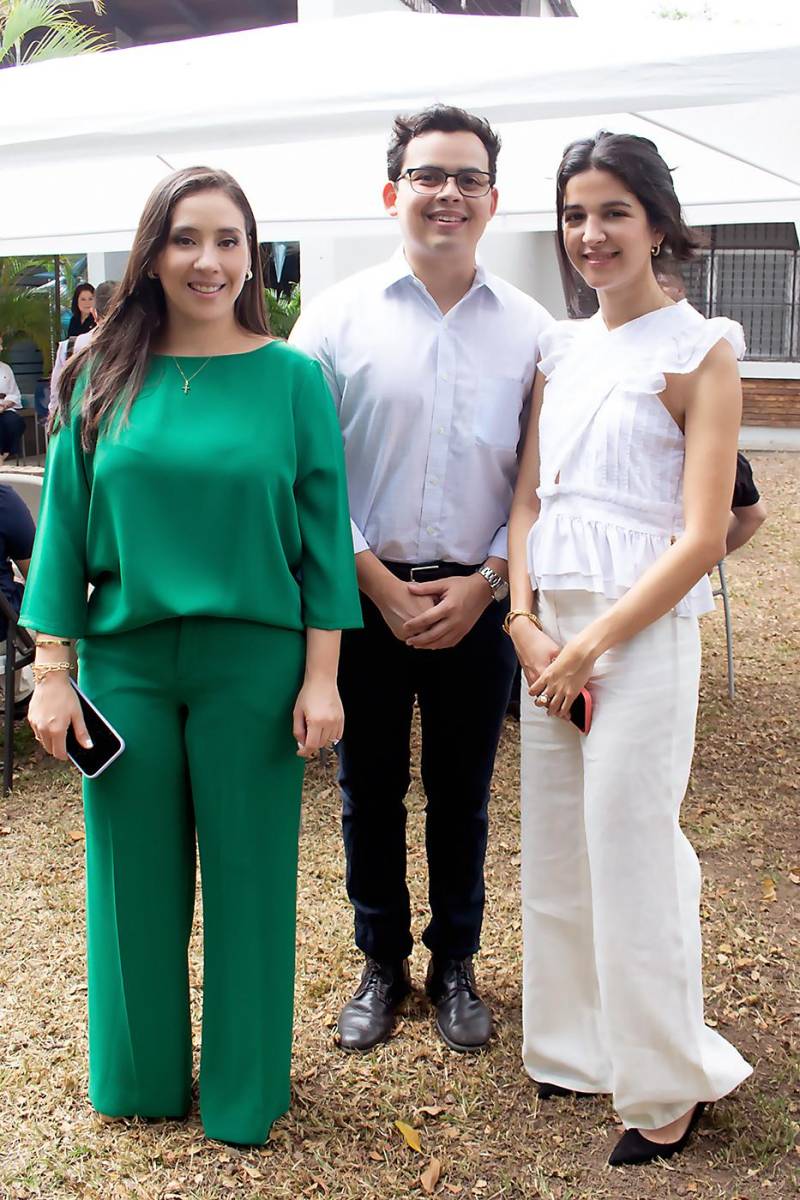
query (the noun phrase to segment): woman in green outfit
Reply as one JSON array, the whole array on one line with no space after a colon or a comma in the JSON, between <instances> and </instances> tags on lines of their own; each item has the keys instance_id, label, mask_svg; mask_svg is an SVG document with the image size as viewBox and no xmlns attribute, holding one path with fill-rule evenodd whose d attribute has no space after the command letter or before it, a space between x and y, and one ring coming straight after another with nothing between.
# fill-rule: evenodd
<instances>
[{"instance_id":1,"label":"woman in green outfit","mask_svg":"<svg viewBox=\"0 0 800 1200\"><path fill-rule=\"evenodd\" d=\"M37 684L28 719L46 750L63 760L68 726L87 745L89 741L65 667L76 639L81 687L126 741L125 752L96 780L85 780L90 1100L105 1115L180 1119L190 1108L192 1056L187 960L195 887L195 837L199 846L204 910L204 1000L200 1082L202 1117L207 1136L236 1143L261 1143L289 1103L297 849L303 759L341 735L343 719L336 683L340 629L361 625L349 524L340 430L320 368L301 353L268 336L254 215L238 185L226 173L191 167L165 178L147 202L114 307L90 346L63 372L58 430L50 441L42 510L21 622L37 632Z\"/></svg>"}]
</instances>

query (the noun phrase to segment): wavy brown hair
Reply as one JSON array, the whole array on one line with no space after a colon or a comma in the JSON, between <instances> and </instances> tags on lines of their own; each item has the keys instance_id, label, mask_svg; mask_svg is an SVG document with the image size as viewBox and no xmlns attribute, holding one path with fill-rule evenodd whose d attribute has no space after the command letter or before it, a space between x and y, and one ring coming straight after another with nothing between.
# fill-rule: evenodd
<instances>
[{"instance_id":1,"label":"wavy brown hair","mask_svg":"<svg viewBox=\"0 0 800 1200\"><path fill-rule=\"evenodd\" d=\"M151 346L165 327L166 307L161 282L148 274L169 237L175 205L186 196L199 191L219 190L225 193L241 211L244 220L253 276L245 283L234 305L235 318L244 329L260 335L269 335L255 216L239 184L227 172L200 166L175 171L160 182L148 198L137 229L126 270L112 300L104 320L85 349L68 360L59 385L60 403L53 420L59 425L69 423L74 389L79 375L87 368L88 378L81 406L81 440L85 451L94 449L101 424L117 417L125 421L142 386L151 355Z\"/></svg>"}]
</instances>

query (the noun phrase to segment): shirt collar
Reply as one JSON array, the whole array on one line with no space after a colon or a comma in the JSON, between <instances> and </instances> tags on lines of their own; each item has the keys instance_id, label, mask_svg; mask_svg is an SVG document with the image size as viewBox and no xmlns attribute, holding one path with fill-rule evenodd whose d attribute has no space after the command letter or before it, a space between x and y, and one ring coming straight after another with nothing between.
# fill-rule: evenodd
<instances>
[{"instance_id":1,"label":"shirt collar","mask_svg":"<svg viewBox=\"0 0 800 1200\"><path fill-rule=\"evenodd\" d=\"M387 290L402 279L415 279L414 275L405 255L401 244L384 265L383 289ZM502 307L503 301L497 285L497 278L485 269L479 258L476 258L476 272L470 293L483 287L490 291Z\"/></svg>"}]
</instances>

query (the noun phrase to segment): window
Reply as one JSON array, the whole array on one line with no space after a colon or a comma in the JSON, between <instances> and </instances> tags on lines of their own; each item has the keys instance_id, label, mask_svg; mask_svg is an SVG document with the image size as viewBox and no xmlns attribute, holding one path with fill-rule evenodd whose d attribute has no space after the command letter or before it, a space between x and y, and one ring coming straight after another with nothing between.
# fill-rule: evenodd
<instances>
[{"instance_id":1,"label":"window","mask_svg":"<svg viewBox=\"0 0 800 1200\"><path fill-rule=\"evenodd\" d=\"M765 361L791 361L800 358L800 258L796 228L793 223L774 223L699 227L706 245L694 262L683 267L688 299L704 316L724 315L740 322L744 327L747 344L746 358Z\"/></svg>"}]
</instances>

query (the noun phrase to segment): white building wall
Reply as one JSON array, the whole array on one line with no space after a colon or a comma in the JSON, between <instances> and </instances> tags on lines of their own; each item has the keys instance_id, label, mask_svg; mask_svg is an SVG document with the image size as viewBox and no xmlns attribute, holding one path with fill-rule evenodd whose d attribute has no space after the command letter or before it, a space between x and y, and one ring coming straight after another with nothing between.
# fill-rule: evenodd
<instances>
[{"instance_id":1,"label":"white building wall","mask_svg":"<svg viewBox=\"0 0 800 1200\"><path fill-rule=\"evenodd\" d=\"M88 253L87 258L87 271L88 281L96 287L100 283L109 280L119 281L122 277L129 257L129 251L120 251L118 252L104 252Z\"/></svg>"}]
</instances>

